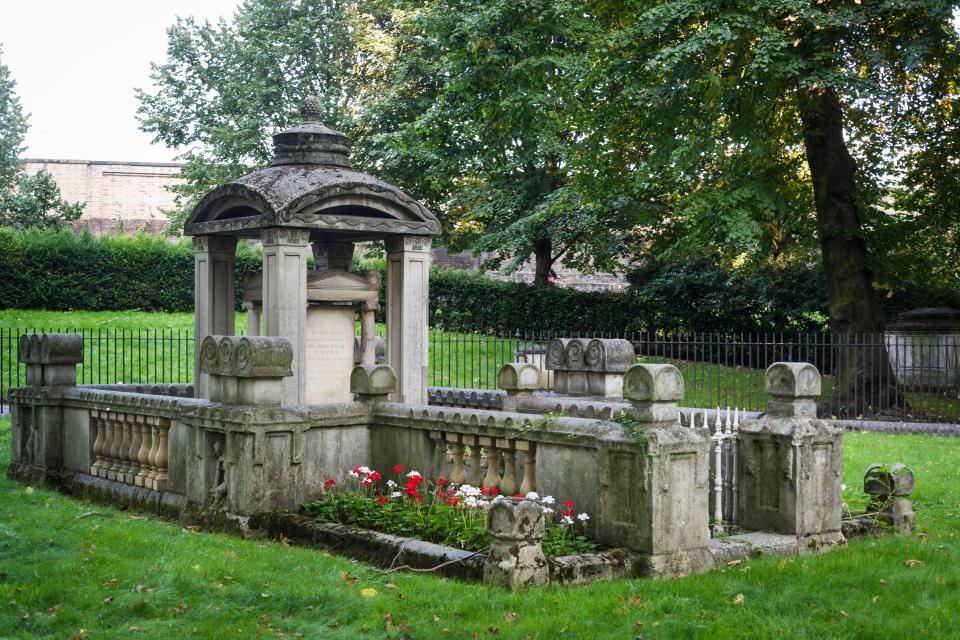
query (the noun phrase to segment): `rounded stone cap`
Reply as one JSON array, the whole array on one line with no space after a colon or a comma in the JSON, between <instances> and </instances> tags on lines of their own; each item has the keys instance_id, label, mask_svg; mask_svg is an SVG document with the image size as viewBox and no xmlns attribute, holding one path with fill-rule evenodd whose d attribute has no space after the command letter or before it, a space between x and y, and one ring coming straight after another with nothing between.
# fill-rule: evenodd
<instances>
[{"instance_id":1,"label":"rounded stone cap","mask_svg":"<svg viewBox=\"0 0 960 640\"><path fill-rule=\"evenodd\" d=\"M391 367L387 365L356 365L352 371L350 379L350 391L355 394L362 395L383 396L394 392L396 388L396 377Z\"/></svg>"},{"instance_id":2,"label":"rounded stone cap","mask_svg":"<svg viewBox=\"0 0 960 640\"><path fill-rule=\"evenodd\" d=\"M351 140L345 134L327 127L321 123L323 112L322 103L318 97L312 96L306 99L300 108L301 120L300 124L282 131L273 136L274 151L273 166L292 164L307 165L311 164L350 167Z\"/></svg>"},{"instance_id":3,"label":"rounded stone cap","mask_svg":"<svg viewBox=\"0 0 960 640\"><path fill-rule=\"evenodd\" d=\"M566 352L567 344L571 341L568 339L557 338L550 341L547 347L546 354L545 365L548 370L562 369L566 364Z\"/></svg>"},{"instance_id":4,"label":"rounded stone cap","mask_svg":"<svg viewBox=\"0 0 960 640\"><path fill-rule=\"evenodd\" d=\"M917 332L952 331L960 331L960 310L947 307L938 307L934 308L919 308L902 313L897 316L897 322L888 329L891 331Z\"/></svg>"},{"instance_id":5,"label":"rounded stone cap","mask_svg":"<svg viewBox=\"0 0 960 640\"><path fill-rule=\"evenodd\" d=\"M630 367L624 375L623 386L623 397L628 400L639 402L679 402L684 396L684 380L679 370L673 364L637 364Z\"/></svg>"},{"instance_id":6,"label":"rounded stone cap","mask_svg":"<svg viewBox=\"0 0 960 640\"><path fill-rule=\"evenodd\" d=\"M629 340L621 339L592 339L587 344L584 359L585 366L587 370L614 373L623 373L634 363L635 356L633 344Z\"/></svg>"},{"instance_id":7,"label":"rounded stone cap","mask_svg":"<svg viewBox=\"0 0 960 640\"><path fill-rule=\"evenodd\" d=\"M768 367L765 374L765 392L775 397L786 398L810 398L819 397L821 393L821 375L815 366L809 363L775 362Z\"/></svg>"},{"instance_id":8,"label":"rounded stone cap","mask_svg":"<svg viewBox=\"0 0 960 640\"><path fill-rule=\"evenodd\" d=\"M498 388L509 391L532 391L540 388L540 369L531 363L508 363L503 365L498 374Z\"/></svg>"},{"instance_id":9,"label":"rounded stone cap","mask_svg":"<svg viewBox=\"0 0 960 640\"><path fill-rule=\"evenodd\" d=\"M81 335L73 333L41 334L21 334L18 344L18 359L25 364L75 364L83 362L83 339Z\"/></svg>"},{"instance_id":10,"label":"rounded stone cap","mask_svg":"<svg viewBox=\"0 0 960 640\"><path fill-rule=\"evenodd\" d=\"M869 495L906 497L912 494L915 478L913 471L903 463L895 463L889 466L876 463L870 465L864 473L864 492Z\"/></svg>"}]
</instances>

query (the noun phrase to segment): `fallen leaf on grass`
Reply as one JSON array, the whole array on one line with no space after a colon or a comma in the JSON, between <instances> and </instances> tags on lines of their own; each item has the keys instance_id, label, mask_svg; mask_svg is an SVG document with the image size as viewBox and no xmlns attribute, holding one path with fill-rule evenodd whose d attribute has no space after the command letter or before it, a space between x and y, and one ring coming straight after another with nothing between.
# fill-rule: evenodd
<instances>
[{"instance_id":1,"label":"fallen leaf on grass","mask_svg":"<svg viewBox=\"0 0 960 640\"><path fill-rule=\"evenodd\" d=\"M440 617L437 615L432 615L432 621L436 623L437 623L440 621Z\"/></svg>"},{"instance_id":2,"label":"fallen leaf on grass","mask_svg":"<svg viewBox=\"0 0 960 640\"><path fill-rule=\"evenodd\" d=\"M519 614L515 612L508 612L504 614L504 618L505 622L510 623L519 618Z\"/></svg>"},{"instance_id":3,"label":"fallen leaf on grass","mask_svg":"<svg viewBox=\"0 0 960 640\"><path fill-rule=\"evenodd\" d=\"M349 584L355 584L359 578L349 572L344 570L340 572L340 579Z\"/></svg>"},{"instance_id":4,"label":"fallen leaf on grass","mask_svg":"<svg viewBox=\"0 0 960 640\"><path fill-rule=\"evenodd\" d=\"M261 592L260 597L266 599L271 597L269 593L265 592Z\"/></svg>"},{"instance_id":5,"label":"fallen leaf on grass","mask_svg":"<svg viewBox=\"0 0 960 640\"><path fill-rule=\"evenodd\" d=\"M793 558L787 557L777 564L777 569L779 570L783 570L793 562Z\"/></svg>"},{"instance_id":6,"label":"fallen leaf on grass","mask_svg":"<svg viewBox=\"0 0 960 640\"><path fill-rule=\"evenodd\" d=\"M745 599L744 594L740 593L738 594L737 594L733 600L733 604L740 606L744 605Z\"/></svg>"},{"instance_id":7,"label":"fallen leaf on grass","mask_svg":"<svg viewBox=\"0 0 960 640\"><path fill-rule=\"evenodd\" d=\"M874 596L871 600L873 604L876 604L879 600L879 596Z\"/></svg>"},{"instance_id":8,"label":"fallen leaf on grass","mask_svg":"<svg viewBox=\"0 0 960 640\"><path fill-rule=\"evenodd\" d=\"M113 598L111 595L103 600L103 604L109 604L112 602Z\"/></svg>"},{"instance_id":9,"label":"fallen leaf on grass","mask_svg":"<svg viewBox=\"0 0 960 640\"><path fill-rule=\"evenodd\" d=\"M102 582L103 586L114 586L118 584L119 580L115 578Z\"/></svg>"},{"instance_id":10,"label":"fallen leaf on grass","mask_svg":"<svg viewBox=\"0 0 960 640\"><path fill-rule=\"evenodd\" d=\"M733 567L742 563L742 559L737 559L726 562L728 567Z\"/></svg>"},{"instance_id":11,"label":"fallen leaf on grass","mask_svg":"<svg viewBox=\"0 0 960 640\"><path fill-rule=\"evenodd\" d=\"M86 629L81 628L76 634L71 635L70 639L73 640L81 640L86 637L87 633Z\"/></svg>"},{"instance_id":12,"label":"fallen leaf on grass","mask_svg":"<svg viewBox=\"0 0 960 640\"><path fill-rule=\"evenodd\" d=\"M840 614L844 617L849 617L849 615L846 611L842 610L840 610Z\"/></svg>"},{"instance_id":13,"label":"fallen leaf on grass","mask_svg":"<svg viewBox=\"0 0 960 640\"><path fill-rule=\"evenodd\" d=\"M494 626L495 625L490 625L487 629L487 630L488 635L499 635L500 632L498 627Z\"/></svg>"},{"instance_id":14,"label":"fallen leaf on grass","mask_svg":"<svg viewBox=\"0 0 960 640\"><path fill-rule=\"evenodd\" d=\"M937 584L942 585L946 584L945 583L945 579L944 576L937 576L936 579Z\"/></svg>"},{"instance_id":15,"label":"fallen leaf on grass","mask_svg":"<svg viewBox=\"0 0 960 640\"><path fill-rule=\"evenodd\" d=\"M389 589L398 589L397 585L391 582L387 582L389 583L384 584L384 588Z\"/></svg>"},{"instance_id":16,"label":"fallen leaf on grass","mask_svg":"<svg viewBox=\"0 0 960 640\"><path fill-rule=\"evenodd\" d=\"M360 596L367 598L371 598L376 596L378 592L374 589L369 587L360 590Z\"/></svg>"},{"instance_id":17,"label":"fallen leaf on grass","mask_svg":"<svg viewBox=\"0 0 960 640\"><path fill-rule=\"evenodd\" d=\"M385 612L383 617L384 621L385 630L389 633L393 631L395 627L392 618L391 614L389 612Z\"/></svg>"},{"instance_id":18,"label":"fallen leaf on grass","mask_svg":"<svg viewBox=\"0 0 960 640\"><path fill-rule=\"evenodd\" d=\"M632 606L639 606L643 603L640 597L635 595L631 595L628 599L628 603Z\"/></svg>"},{"instance_id":19,"label":"fallen leaf on grass","mask_svg":"<svg viewBox=\"0 0 960 640\"><path fill-rule=\"evenodd\" d=\"M903 565L908 568L911 568L924 565L923 561L916 559L908 559L903 562Z\"/></svg>"}]
</instances>

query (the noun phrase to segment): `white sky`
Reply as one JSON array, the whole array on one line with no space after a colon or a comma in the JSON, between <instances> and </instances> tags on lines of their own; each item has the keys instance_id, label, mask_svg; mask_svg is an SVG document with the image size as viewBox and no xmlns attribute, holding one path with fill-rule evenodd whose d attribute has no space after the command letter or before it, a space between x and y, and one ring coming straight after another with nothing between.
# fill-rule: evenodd
<instances>
[{"instance_id":1,"label":"white sky","mask_svg":"<svg viewBox=\"0 0 960 640\"><path fill-rule=\"evenodd\" d=\"M166 56L166 30L178 16L192 15L213 21L221 16L230 17L240 0L0 0L0 59L9 68L25 111L29 116L26 158L143 161L173 161L174 152L160 144L151 144L151 135L138 131L135 113L138 105L133 88L150 89L149 74L150 62L164 63Z\"/></svg>"}]
</instances>

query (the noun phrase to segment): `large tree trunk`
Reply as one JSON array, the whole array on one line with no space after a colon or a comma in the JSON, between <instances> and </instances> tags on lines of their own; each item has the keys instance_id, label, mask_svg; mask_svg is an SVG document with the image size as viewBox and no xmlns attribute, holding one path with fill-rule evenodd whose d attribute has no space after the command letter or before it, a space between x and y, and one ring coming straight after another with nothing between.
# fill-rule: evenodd
<instances>
[{"instance_id":1,"label":"large tree trunk","mask_svg":"<svg viewBox=\"0 0 960 640\"><path fill-rule=\"evenodd\" d=\"M543 238L534 241L535 274L534 284L538 286L549 286L548 276L554 260L552 256L552 242L550 238Z\"/></svg>"},{"instance_id":2,"label":"large tree trunk","mask_svg":"<svg viewBox=\"0 0 960 640\"><path fill-rule=\"evenodd\" d=\"M825 413L843 418L888 411L894 406L904 406L883 340L884 317L872 287L872 276L866 264L867 250L857 204L855 179L856 163L849 152L843 136L843 111L838 97L834 89L811 89L802 96L801 114L804 130L806 155L812 178L816 208L817 226L829 296L830 327L835 336L834 372L836 379Z\"/></svg>"}]
</instances>

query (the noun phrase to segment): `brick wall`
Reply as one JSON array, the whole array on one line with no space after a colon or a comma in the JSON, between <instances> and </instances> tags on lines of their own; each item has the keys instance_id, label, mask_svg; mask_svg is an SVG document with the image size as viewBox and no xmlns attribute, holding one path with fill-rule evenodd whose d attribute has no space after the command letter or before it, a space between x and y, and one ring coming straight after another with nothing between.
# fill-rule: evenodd
<instances>
[{"instance_id":1,"label":"brick wall","mask_svg":"<svg viewBox=\"0 0 960 640\"><path fill-rule=\"evenodd\" d=\"M164 188L178 181L176 175L181 165L173 163L151 163L69 160L31 159L27 161L27 171L32 174L43 168L53 175L66 201L87 203L83 216L74 226L79 229L88 229L96 235L119 233L161 233L169 224L168 217L161 212L174 206L173 195Z\"/></svg>"}]
</instances>

